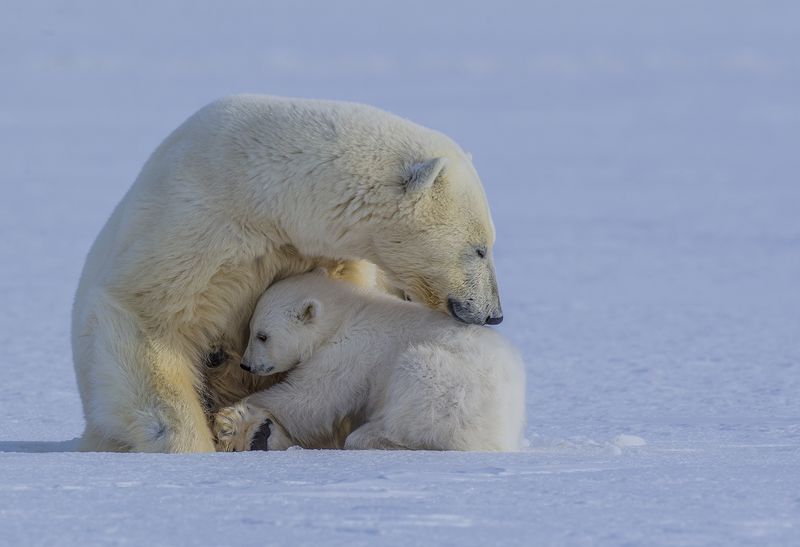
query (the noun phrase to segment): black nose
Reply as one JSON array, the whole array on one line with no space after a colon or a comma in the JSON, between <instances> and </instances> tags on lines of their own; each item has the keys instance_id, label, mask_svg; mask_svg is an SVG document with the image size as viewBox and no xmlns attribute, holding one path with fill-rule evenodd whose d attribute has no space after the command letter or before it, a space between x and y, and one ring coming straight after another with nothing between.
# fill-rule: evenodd
<instances>
[{"instance_id":1,"label":"black nose","mask_svg":"<svg viewBox=\"0 0 800 547\"><path fill-rule=\"evenodd\" d=\"M246 363L241 363L240 366L243 370L250 372L251 372L251 367L245 364Z\"/></svg>"},{"instance_id":2,"label":"black nose","mask_svg":"<svg viewBox=\"0 0 800 547\"><path fill-rule=\"evenodd\" d=\"M486 324L491 325L497 325L503 322L503 315L499 315L501 316L493 317L490 316L486 318Z\"/></svg>"}]
</instances>

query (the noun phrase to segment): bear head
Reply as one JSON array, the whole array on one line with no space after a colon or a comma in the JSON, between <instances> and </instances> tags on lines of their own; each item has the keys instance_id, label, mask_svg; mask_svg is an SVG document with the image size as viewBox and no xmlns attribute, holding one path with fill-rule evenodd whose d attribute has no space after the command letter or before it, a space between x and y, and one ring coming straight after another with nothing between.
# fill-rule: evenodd
<instances>
[{"instance_id":1,"label":"bear head","mask_svg":"<svg viewBox=\"0 0 800 547\"><path fill-rule=\"evenodd\" d=\"M301 362L309 359L318 346L324 342L328 328L323 322L323 305L321 300L310 295L324 292L324 283L333 283L321 269L320 271L288 278L271 285L259 300L251 319L249 340L240 366L249 372L259 375L272 375L292 369Z\"/></svg>"},{"instance_id":2,"label":"bear head","mask_svg":"<svg viewBox=\"0 0 800 547\"><path fill-rule=\"evenodd\" d=\"M403 290L409 299L450 314L459 321L474 324L499 324L503 317L498 291L492 251L495 240L495 232L483 187L466 153L451 153L446 155L409 162L402 169L402 177L394 186L392 221L373 224L372 245L376 263L399 289Z\"/></svg>"}]
</instances>

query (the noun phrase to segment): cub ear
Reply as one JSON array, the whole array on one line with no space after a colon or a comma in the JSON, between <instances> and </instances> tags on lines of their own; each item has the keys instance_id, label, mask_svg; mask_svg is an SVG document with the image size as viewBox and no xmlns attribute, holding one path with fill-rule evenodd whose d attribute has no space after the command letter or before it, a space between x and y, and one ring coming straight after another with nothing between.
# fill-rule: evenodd
<instances>
[{"instance_id":1,"label":"cub ear","mask_svg":"<svg viewBox=\"0 0 800 547\"><path fill-rule=\"evenodd\" d=\"M446 158L440 157L413 164L407 168L405 175L405 192L417 192L431 187L446 165L447 161Z\"/></svg>"},{"instance_id":2,"label":"cub ear","mask_svg":"<svg viewBox=\"0 0 800 547\"><path fill-rule=\"evenodd\" d=\"M315 299L307 299L302 303L297 312L296 316L298 321L303 324L310 324L315 322L321 313L322 307L321 303Z\"/></svg>"}]
</instances>

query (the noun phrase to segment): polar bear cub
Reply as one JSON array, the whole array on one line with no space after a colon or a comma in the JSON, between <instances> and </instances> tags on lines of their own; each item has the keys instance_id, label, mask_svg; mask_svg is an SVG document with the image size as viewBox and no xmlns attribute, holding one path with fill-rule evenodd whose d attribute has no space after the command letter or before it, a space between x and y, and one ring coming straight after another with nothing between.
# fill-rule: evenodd
<instances>
[{"instance_id":1,"label":"polar bear cub","mask_svg":"<svg viewBox=\"0 0 800 547\"><path fill-rule=\"evenodd\" d=\"M489 328L465 324L422 306L329 278L324 272L317 271L279 281L268 289L259 300L251 321L249 342L241 366L256 375L267 375L290 371L284 381L219 411L213 421L219 451L255 449L282 450L294 445L310 448L466 450L512 451L520 448L525 420L525 378L523 364L517 352L503 337Z\"/></svg>"}]
</instances>

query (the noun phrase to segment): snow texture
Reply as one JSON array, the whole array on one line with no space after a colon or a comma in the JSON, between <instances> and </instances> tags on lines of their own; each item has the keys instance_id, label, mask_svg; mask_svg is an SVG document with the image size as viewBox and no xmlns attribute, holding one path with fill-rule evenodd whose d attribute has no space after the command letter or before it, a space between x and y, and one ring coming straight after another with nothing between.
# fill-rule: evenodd
<instances>
[{"instance_id":1,"label":"snow texture","mask_svg":"<svg viewBox=\"0 0 800 547\"><path fill-rule=\"evenodd\" d=\"M19 2L6 6L0 19L0 349L0 545L404 544L483 545L800 545L800 4L796 2L668 1L430 3L426 2L193 2L113 3L93 2ZM450 134L472 153L487 190L498 231L496 259L506 318L500 329L522 349L528 367L528 449L516 454L302 451L198 455L82 454L72 451L83 424L69 349L69 310L87 247L156 144L194 110L218 96L243 91L352 100L374 104Z\"/></svg>"}]
</instances>

